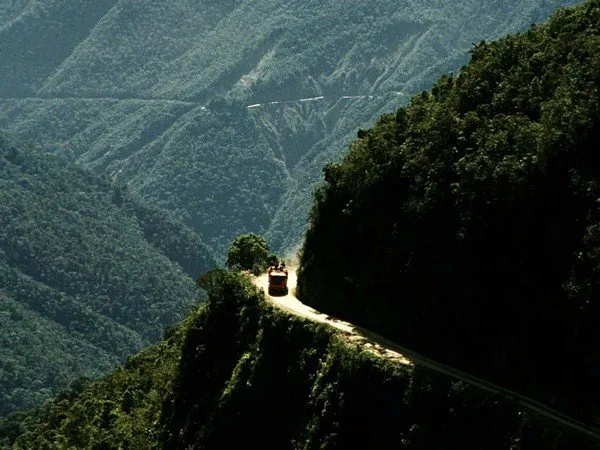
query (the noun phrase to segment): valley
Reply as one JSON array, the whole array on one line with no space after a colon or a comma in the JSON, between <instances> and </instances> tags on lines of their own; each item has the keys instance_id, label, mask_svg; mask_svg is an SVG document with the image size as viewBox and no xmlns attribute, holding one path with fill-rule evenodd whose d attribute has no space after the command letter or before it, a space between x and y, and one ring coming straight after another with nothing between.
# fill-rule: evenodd
<instances>
[{"instance_id":1,"label":"valley","mask_svg":"<svg viewBox=\"0 0 600 450\"><path fill-rule=\"evenodd\" d=\"M528 0L517 5L503 1L485 5L463 0L454 5L441 5L437 2L359 2L350 10L342 0L331 1L327 6L313 2L288 5L245 1L223 4L209 0L198 5L182 0L159 6L146 1L135 5L115 0L99 2L88 22L78 23L76 17L90 12L84 1L66 5L54 0L44 9L34 2L16 4L5 13L14 19L0 30L12 43L0 56L0 98L0 128L20 139L31 139L114 181L127 184L133 192L171 212L204 235L219 261L232 237L247 231L268 235L274 249L285 251L298 245L306 228L313 189L322 179L321 166L342 156L360 128L369 128L381 115L407 104L412 96L429 87L440 74L457 71L466 61L473 43L521 30L546 18L556 7L573 5L574 0L551 3L539 0ZM43 20L53 20L67 30L77 28L78 33L55 35L53 43L68 51L60 61L40 59L38 64L17 70L13 61L44 53L40 39L20 40L27 44L19 48L15 36L32 33ZM213 174L212 168L231 167Z\"/></svg>"},{"instance_id":2,"label":"valley","mask_svg":"<svg viewBox=\"0 0 600 450\"><path fill-rule=\"evenodd\" d=\"M165 3L142 0L11 0L0 5L0 382L0 448L284 448L288 449L433 448L592 450L600 443L598 327L600 316L600 159L596 152L600 129L600 0L448 1L379 0L282 2L277 0L175 0ZM288 296L266 296L266 276L251 277L275 262L281 254L291 265Z\"/></svg>"}]
</instances>

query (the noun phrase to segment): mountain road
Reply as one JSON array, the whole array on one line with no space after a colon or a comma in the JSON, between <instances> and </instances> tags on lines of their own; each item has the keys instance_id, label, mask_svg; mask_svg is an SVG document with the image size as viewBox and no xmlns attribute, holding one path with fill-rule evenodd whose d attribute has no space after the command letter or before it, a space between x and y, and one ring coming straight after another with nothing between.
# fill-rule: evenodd
<instances>
[{"instance_id":1,"label":"mountain road","mask_svg":"<svg viewBox=\"0 0 600 450\"><path fill-rule=\"evenodd\" d=\"M598 441L600 446L600 429L572 418L555 410L540 402L510 390L451 367L437 362L420 354L395 343L377 334L365 329L320 312L302 303L295 295L297 276L295 269L290 268L288 279L289 294L284 296L273 296L268 294L268 274L263 274L254 278L255 285L264 291L266 299L274 305L292 314L331 326L343 334L349 342L354 343L379 356L406 365L417 365L446 375L502 397L506 400L518 404L524 409L545 417L563 426L579 432Z\"/></svg>"}]
</instances>

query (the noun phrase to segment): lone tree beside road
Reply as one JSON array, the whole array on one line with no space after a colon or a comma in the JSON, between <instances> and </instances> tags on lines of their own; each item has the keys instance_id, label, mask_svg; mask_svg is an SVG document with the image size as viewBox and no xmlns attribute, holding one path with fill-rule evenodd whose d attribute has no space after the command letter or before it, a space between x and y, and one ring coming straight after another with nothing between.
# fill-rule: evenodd
<instances>
[{"instance_id":1,"label":"lone tree beside road","mask_svg":"<svg viewBox=\"0 0 600 450\"><path fill-rule=\"evenodd\" d=\"M265 239L259 235L250 233L238 236L234 239L228 251L226 263L227 267L232 268L238 268L244 270L251 270L256 273L264 270L273 256Z\"/></svg>"}]
</instances>

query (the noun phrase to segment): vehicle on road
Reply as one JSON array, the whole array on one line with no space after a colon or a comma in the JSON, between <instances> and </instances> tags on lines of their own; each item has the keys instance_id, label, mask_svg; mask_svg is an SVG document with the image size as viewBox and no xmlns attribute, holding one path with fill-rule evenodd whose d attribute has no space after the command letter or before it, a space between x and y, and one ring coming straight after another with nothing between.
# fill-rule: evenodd
<instances>
[{"instance_id":1,"label":"vehicle on road","mask_svg":"<svg viewBox=\"0 0 600 450\"><path fill-rule=\"evenodd\" d=\"M269 268L268 275L268 291L269 295L288 295L288 288L287 284L288 280L288 270L284 267L282 268L278 266L273 266Z\"/></svg>"}]
</instances>

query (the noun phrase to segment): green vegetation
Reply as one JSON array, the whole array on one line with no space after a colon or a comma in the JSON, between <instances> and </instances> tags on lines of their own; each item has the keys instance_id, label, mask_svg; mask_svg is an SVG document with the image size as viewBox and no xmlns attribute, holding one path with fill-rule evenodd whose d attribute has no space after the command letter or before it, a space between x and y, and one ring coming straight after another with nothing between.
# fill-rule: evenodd
<instances>
[{"instance_id":1,"label":"green vegetation","mask_svg":"<svg viewBox=\"0 0 600 450\"><path fill-rule=\"evenodd\" d=\"M230 268L238 268L244 270L252 270L257 273L264 271L268 265L269 261L274 256L270 252L269 246L264 237L250 233L236 237L229 248L227 256L226 265Z\"/></svg>"},{"instance_id":2,"label":"green vegetation","mask_svg":"<svg viewBox=\"0 0 600 450\"><path fill-rule=\"evenodd\" d=\"M405 104L411 94L429 87L440 74L457 70L466 60L472 43L520 30L547 17L557 7L575 4L578 0L456 1L358 0L349 8L346 0L289 2L260 0L235 2L174 0L167 2L108 0L55 0L33 1L11 0L0 5L0 50L0 128L20 138L32 139L96 172L129 185L131 191L168 210L200 233L219 259L224 262L228 244L240 233L252 232L267 236L274 251L282 252L296 245L305 231L313 184L320 180L322 164L339 158L359 127L369 127L382 114ZM324 96L316 101L297 100Z\"/></svg>"},{"instance_id":3,"label":"green vegetation","mask_svg":"<svg viewBox=\"0 0 600 450\"><path fill-rule=\"evenodd\" d=\"M0 26L8 23L18 17L26 8L28 0L12 0L4 2L0 5Z\"/></svg>"},{"instance_id":4,"label":"green vegetation","mask_svg":"<svg viewBox=\"0 0 600 450\"><path fill-rule=\"evenodd\" d=\"M84 0L72 0L67 3L63 0L53 0L46 2L19 0L6 0L0 7L0 39L2 46L0 53L0 77L3 81L0 91L2 97L20 97L28 95L42 87L45 81L73 51L81 41L86 39L90 30L111 8L118 0L99 0L92 2Z\"/></svg>"},{"instance_id":5,"label":"green vegetation","mask_svg":"<svg viewBox=\"0 0 600 450\"><path fill-rule=\"evenodd\" d=\"M35 139L42 147L19 146L0 137L0 415L40 403L71 382L70 388L45 405L0 421L0 444L17 448L409 448L586 449L586 443L509 402L420 368L396 366L346 342L326 328L287 315L269 305L243 275L216 268L206 242L221 260L232 240L229 267L260 266L269 250L263 234L278 252L295 244L304 230L311 189L323 164L336 159L350 140L359 134L343 161L324 167L325 184L317 190L302 256L298 293L314 306L375 329L423 353L551 404L556 408L598 426L599 321L600 185L596 147L600 132L600 0L557 13L549 23L491 44L481 41L460 74L444 76L430 91L415 95L410 106L378 118L462 63L471 44L520 29L575 1L403 1L313 2L126 2L121 0L14 2L0 7L0 127L21 138ZM196 283L210 296L206 306L196 306L180 326L171 327L199 299L192 279L202 272ZM93 379L162 335L164 339L99 381Z\"/></svg>"},{"instance_id":6,"label":"green vegetation","mask_svg":"<svg viewBox=\"0 0 600 450\"><path fill-rule=\"evenodd\" d=\"M219 271L205 305L197 307L165 340L143 352L103 379L94 383L79 382L55 400L27 414L21 413L0 424L0 442L17 449L42 448L199 448L211 449L241 448L318 449L373 448L557 449L589 449L582 440L538 419L501 399L488 395L461 383L419 368L392 364L343 341L329 329L288 315L268 305L246 278L231 272Z\"/></svg>"},{"instance_id":7,"label":"green vegetation","mask_svg":"<svg viewBox=\"0 0 600 450\"><path fill-rule=\"evenodd\" d=\"M185 311L199 298L192 279L216 264L197 233L170 218L168 214L134 199L126 190L69 163L63 158L35 147L15 143L0 135L0 326L0 416L20 408L37 405L79 375L96 376L106 372L121 360L161 337L165 328L181 320Z\"/></svg>"},{"instance_id":8,"label":"green vegetation","mask_svg":"<svg viewBox=\"0 0 600 450\"><path fill-rule=\"evenodd\" d=\"M372 129L361 133L341 163L327 165L324 172L326 182L316 193L310 228L304 245L299 278L299 296L317 308L375 329L416 351L531 395L586 421L600 423L597 407L600 392L597 382L600 366L597 349L599 341L600 163L597 145L600 134L600 1L593 0L573 9L558 12L547 24L532 27L529 32L473 47L471 62L456 76L445 76L429 91L415 96L409 106L382 117Z\"/></svg>"}]
</instances>

